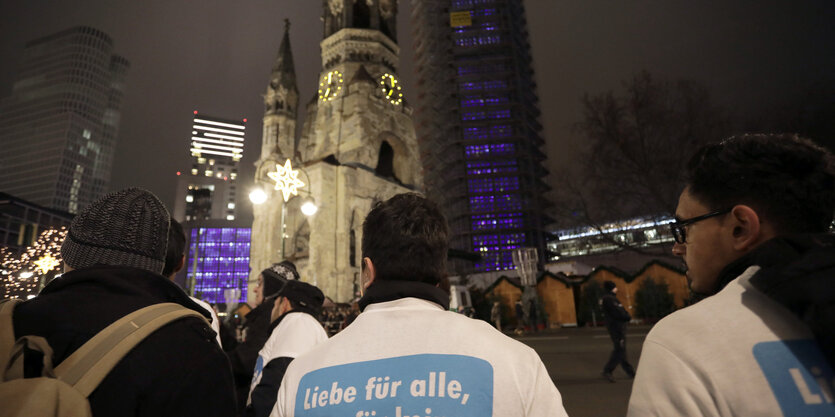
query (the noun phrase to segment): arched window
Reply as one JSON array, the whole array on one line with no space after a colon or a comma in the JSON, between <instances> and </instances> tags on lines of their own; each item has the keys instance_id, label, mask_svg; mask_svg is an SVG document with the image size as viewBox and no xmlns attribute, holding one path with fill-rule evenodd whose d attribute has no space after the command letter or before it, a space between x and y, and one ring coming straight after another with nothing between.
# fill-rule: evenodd
<instances>
[{"instance_id":1,"label":"arched window","mask_svg":"<svg viewBox=\"0 0 835 417\"><path fill-rule=\"evenodd\" d=\"M350 266L355 267L357 266L357 228L361 227L362 222L357 214L356 209L352 214L349 235L349 262Z\"/></svg>"},{"instance_id":2,"label":"arched window","mask_svg":"<svg viewBox=\"0 0 835 417\"><path fill-rule=\"evenodd\" d=\"M354 2L353 11L353 28L370 28L370 16L371 12L369 7L365 0L358 0Z\"/></svg>"},{"instance_id":3,"label":"arched window","mask_svg":"<svg viewBox=\"0 0 835 417\"><path fill-rule=\"evenodd\" d=\"M350 230L349 237L350 240L349 245L349 258L350 266L356 267L356 234L353 228Z\"/></svg>"},{"instance_id":4,"label":"arched window","mask_svg":"<svg viewBox=\"0 0 835 417\"><path fill-rule=\"evenodd\" d=\"M393 159L394 161L394 151L390 144L386 141L383 141L380 147L378 162L375 172L381 177L397 179L394 170Z\"/></svg>"},{"instance_id":5,"label":"arched window","mask_svg":"<svg viewBox=\"0 0 835 417\"><path fill-rule=\"evenodd\" d=\"M309 257L309 250L310 228L307 220L305 220L301 227L297 230L294 241L294 259L301 259Z\"/></svg>"}]
</instances>

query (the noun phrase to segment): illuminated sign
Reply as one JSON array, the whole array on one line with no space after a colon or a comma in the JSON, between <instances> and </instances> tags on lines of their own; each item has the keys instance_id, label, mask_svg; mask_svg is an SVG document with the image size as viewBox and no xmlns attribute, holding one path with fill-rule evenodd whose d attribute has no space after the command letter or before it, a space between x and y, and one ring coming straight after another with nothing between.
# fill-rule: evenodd
<instances>
[{"instance_id":1,"label":"illuminated sign","mask_svg":"<svg viewBox=\"0 0 835 417\"><path fill-rule=\"evenodd\" d=\"M193 120L191 143L191 152L193 156L201 156L205 154L212 155L227 156L237 160L241 158L243 153L245 125L211 120L205 117L200 117L196 116Z\"/></svg>"},{"instance_id":2,"label":"illuminated sign","mask_svg":"<svg viewBox=\"0 0 835 417\"><path fill-rule=\"evenodd\" d=\"M470 11L460 11L456 12L450 12L450 27L457 27L472 26L472 20L471 16Z\"/></svg>"}]
</instances>

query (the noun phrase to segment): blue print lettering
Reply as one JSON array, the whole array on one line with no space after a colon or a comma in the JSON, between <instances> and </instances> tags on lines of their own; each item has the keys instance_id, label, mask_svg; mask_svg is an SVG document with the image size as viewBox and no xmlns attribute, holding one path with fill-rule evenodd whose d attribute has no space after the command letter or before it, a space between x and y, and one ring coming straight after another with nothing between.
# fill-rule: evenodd
<instances>
[{"instance_id":1,"label":"blue print lettering","mask_svg":"<svg viewBox=\"0 0 835 417\"><path fill-rule=\"evenodd\" d=\"M341 365L313 371L303 376L296 391L295 416L325 416L340 415L360 417L394 417L479 416L492 415L493 389L493 370L491 365L482 359L459 355L426 354L385 359Z\"/></svg>"},{"instance_id":2,"label":"blue print lettering","mask_svg":"<svg viewBox=\"0 0 835 417\"><path fill-rule=\"evenodd\" d=\"M789 341L760 342L753 347L753 354L770 386L775 397L785 415L805 417L832 416L835 411L835 403L833 403L833 387L835 379L831 368L814 340L793 340Z\"/></svg>"},{"instance_id":3,"label":"blue print lettering","mask_svg":"<svg viewBox=\"0 0 835 417\"><path fill-rule=\"evenodd\" d=\"M333 382L330 390L324 390L320 392L318 386L314 387L312 394L312 397L310 387L305 391L304 408L305 410L319 406L319 407L323 407L327 405L338 405L344 400L345 403L351 403L355 400L356 392L356 388L352 386L345 389L340 388L337 382Z\"/></svg>"}]
</instances>

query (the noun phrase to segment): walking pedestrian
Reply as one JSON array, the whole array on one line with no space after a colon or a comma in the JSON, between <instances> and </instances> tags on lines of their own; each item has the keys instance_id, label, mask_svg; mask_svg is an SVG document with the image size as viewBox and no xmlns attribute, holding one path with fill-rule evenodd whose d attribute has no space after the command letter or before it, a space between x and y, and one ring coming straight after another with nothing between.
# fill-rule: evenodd
<instances>
[{"instance_id":1,"label":"walking pedestrian","mask_svg":"<svg viewBox=\"0 0 835 417\"><path fill-rule=\"evenodd\" d=\"M515 309L517 324L515 331L516 334L519 335L523 334L526 320L525 312L524 307L521 300L517 300L515 304Z\"/></svg>"},{"instance_id":2,"label":"walking pedestrian","mask_svg":"<svg viewBox=\"0 0 835 417\"><path fill-rule=\"evenodd\" d=\"M496 329L500 332L502 331L501 320L501 305L499 301L495 301L491 309L491 319L494 324Z\"/></svg>"},{"instance_id":3,"label":"walking pedestrian","mask_svg":"<svg viewBox=\"0 0 835 417\"><path fill-rule=\"evenodd\" d=\"M617 289L616 284L611 281L605 281L603 285L605 292L600 301L606 320L606 326L613 344L613 349L608 360L603 369L602 376L610 382L616 382L612 373L619 364L630 378L634 378L635 374L634 368L628 361L626 357L626 330L628 322L631 320L631 316L616 297Z\"/></svg>"}]
</instances>

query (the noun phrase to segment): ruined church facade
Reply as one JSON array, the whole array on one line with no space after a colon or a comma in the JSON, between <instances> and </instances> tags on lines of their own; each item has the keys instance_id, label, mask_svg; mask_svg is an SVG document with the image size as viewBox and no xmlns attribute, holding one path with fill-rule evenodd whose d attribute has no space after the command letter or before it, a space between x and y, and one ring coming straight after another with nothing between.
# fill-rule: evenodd
<instances>
[{"instance_id":1,"label":"ruined church facade","mask_svg":"<svg viewBox=\"0 0 835 417\"><path fill-rule=\"evenodd\" d=\"M315 96L307 103L300 137L295 136L299 99L287 25L264 99L265 105L261 155L256 164L256 184L260 184L268 196L267 201L254 207L251 254L250 301L259 272L273 263L286 259L295 263L304 281L314 283L334 302L347 302L356 297L360 283L362 221L375 203L402 192L421 191L423 179L411 109L407 104L398 76L399 52L396 36L396 0L324 0L323 5L323 39L320 44L322 64ZM288 158L304 186L285 203L269 174L284 166ZM299 208L306 202L313 202L319 210L311 216L306 216Z\"/></svg>"}]
</instances>

